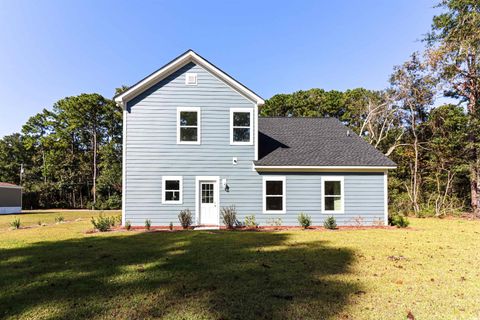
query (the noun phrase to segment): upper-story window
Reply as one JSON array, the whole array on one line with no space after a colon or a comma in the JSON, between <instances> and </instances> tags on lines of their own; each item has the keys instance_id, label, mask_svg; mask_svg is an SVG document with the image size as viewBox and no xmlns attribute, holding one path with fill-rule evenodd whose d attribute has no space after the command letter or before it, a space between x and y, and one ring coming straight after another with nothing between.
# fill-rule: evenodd
<instances>
[{"instance_id":1,"label":"upper-story window","mask_svg":"<svg viewBox=\"0 0 480 320\"><path fill-rule=\"evenodd\" d=\"M196 107L184 107L180 108L177 108L177 143L182 144L200 144L201 125L200 108Z\"/></svg>"},{"instance_id":2,"label":"upper-story window","mask_svg":"<svg viewBox=\"0 0 480 320\"><path fill-rule=\"evenodd\" d=\"M253 135L253 109L249 108L230 108L230 144L235 145L249 145L253 144L252 133Z\"/></svg>"}]
</instances>

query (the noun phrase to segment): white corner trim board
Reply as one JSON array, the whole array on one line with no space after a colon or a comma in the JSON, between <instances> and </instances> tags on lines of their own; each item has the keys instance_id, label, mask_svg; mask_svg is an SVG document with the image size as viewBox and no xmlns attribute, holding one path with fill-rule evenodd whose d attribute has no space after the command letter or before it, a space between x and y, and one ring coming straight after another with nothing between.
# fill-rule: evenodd
<instances>
[{"instance_id":1,"label":"white corner trim board","mask_svg":"<svg viewBox=\"0 0 480 320\"><path fill-rule=\"evenodd\" d=\"M384 222L385 226L388 226L388 171L385 171L384 174Z\"/></svg>"},{"instance_id":2,"label":"white corner trim board","mask_svg":"<svg viewBox=\"0 0 480 320\"><path fill-rule=\"evenodd\" d=\"M126 108L126 104L125 102L125 107L123 111L122 124L123 124L122 129L122 226L125 226L126 222L125 209L126 211L126 189L127 191L126 184L126 157L127 151L126 153L127 143L126 145L127 140L126 135L127 137L127 119L128 113Z\"/></svg>"}]
</instances>

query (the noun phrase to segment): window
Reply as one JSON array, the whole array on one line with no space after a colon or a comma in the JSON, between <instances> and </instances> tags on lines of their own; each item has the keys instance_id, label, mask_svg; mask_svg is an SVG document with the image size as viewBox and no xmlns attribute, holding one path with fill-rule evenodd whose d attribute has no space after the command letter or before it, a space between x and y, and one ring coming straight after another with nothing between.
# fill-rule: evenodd
<instances>
[{"instance_id":1,"label":"window","mask_svg":"<svg viewBox=\"0 0 480 320\"><path fill-rule=\"evenodd\" d=\"M183 108L177 108L177 143L182 144L200 144L200 108L195 107Z\"/></svg>"},{"instance_id":2,"label":"window","mask_svg":"<svg viewBox=\"0 0 480 320\"><path fill-rule=\"evenodd\" d=\"M344 182L343 177L322 177L323 197L322 205L322 209L323 213L344 213Z\"/></svg>"},{"instance_id":3,"label":"window","mask_svg":"<svg viewBox=\"0 0 480 320\"><path fill-rule=\"evenodd\" d=\"M253 113L253 109L249 108L230 108L230 144L235 145L252 145L252 129Z\"/></svg>"},{"instance_id":4,"label":"window","mask_svg":"<svg viewBox=\"0 0 480 320\"><path fill-rule=\"evenodd\" d=\"M181 176L165 176L162 180L162 204L182 204L182 198L183 180Z\"/></svg>"},{"instance_id":5,"label":"window","mask_svg":"<svg viewBox=\"0 0 480 320\"><path fill-rule=\"evenodd\" d=\"M264 213L285 213L286 201L286 181L285 177L263 177L263 209Z\"/></svg>"}]
</instances>

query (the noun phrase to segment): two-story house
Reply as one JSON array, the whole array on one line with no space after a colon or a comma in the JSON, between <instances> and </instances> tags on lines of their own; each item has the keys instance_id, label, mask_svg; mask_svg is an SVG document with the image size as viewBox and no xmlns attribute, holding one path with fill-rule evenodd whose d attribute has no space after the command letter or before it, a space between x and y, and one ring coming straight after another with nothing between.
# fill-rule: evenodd
<instances>
[{"instance_id":1,"label":"two-story house","mask_svg":"<svg viewBox=\"0 0 480 320\"><path fill-rule=\"evenodd\" d=\"M151 220L153 226L179 225L178 214L183 209L191 209L197 226L220 226L220 207L235 205L240 222L248 215L254 215L259 225L268 225L279 218L285 226L298 225L297 216L302 212L309 214L314 225L321 225L326 217L333 215L339 225L350 225L362 220L365 225L387 223L388 212L387 197L387 170L395 167L394 163L334 118L259 118L258 114L264 99L194 52L189 50L114 98L123 108L123 223L128 220L133 225L143 225L146 219Z\"/></svg>"}]
</instances>

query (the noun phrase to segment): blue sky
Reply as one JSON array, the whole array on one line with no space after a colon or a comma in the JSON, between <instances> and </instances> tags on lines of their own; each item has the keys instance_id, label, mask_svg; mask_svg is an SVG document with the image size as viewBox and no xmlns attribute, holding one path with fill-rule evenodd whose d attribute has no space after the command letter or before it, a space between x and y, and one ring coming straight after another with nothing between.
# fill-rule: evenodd
<instances>
[{"instance_id":1,"label":"blue sky","mask_svg":"<svg viewBox=\"0 0 480 320\"><path fill-rule=\"evenodd\" d=\"M20 130L27 119L63 97L85 93L97 92L107 97L112 97L115 87L132 84L189 48L193 49L263 97L268 98L277 93L286 93L314 87L343 90L358 87L373 89L384 88L394 65L401 64L414 51L424 47L419 40L429 30L432 17L438 10L433 8L437 0L413 0L391 1L387 0L247 1L120 1L94 0L74 1L0 0L0 137Z\"/></svg>"}]
</instances>

